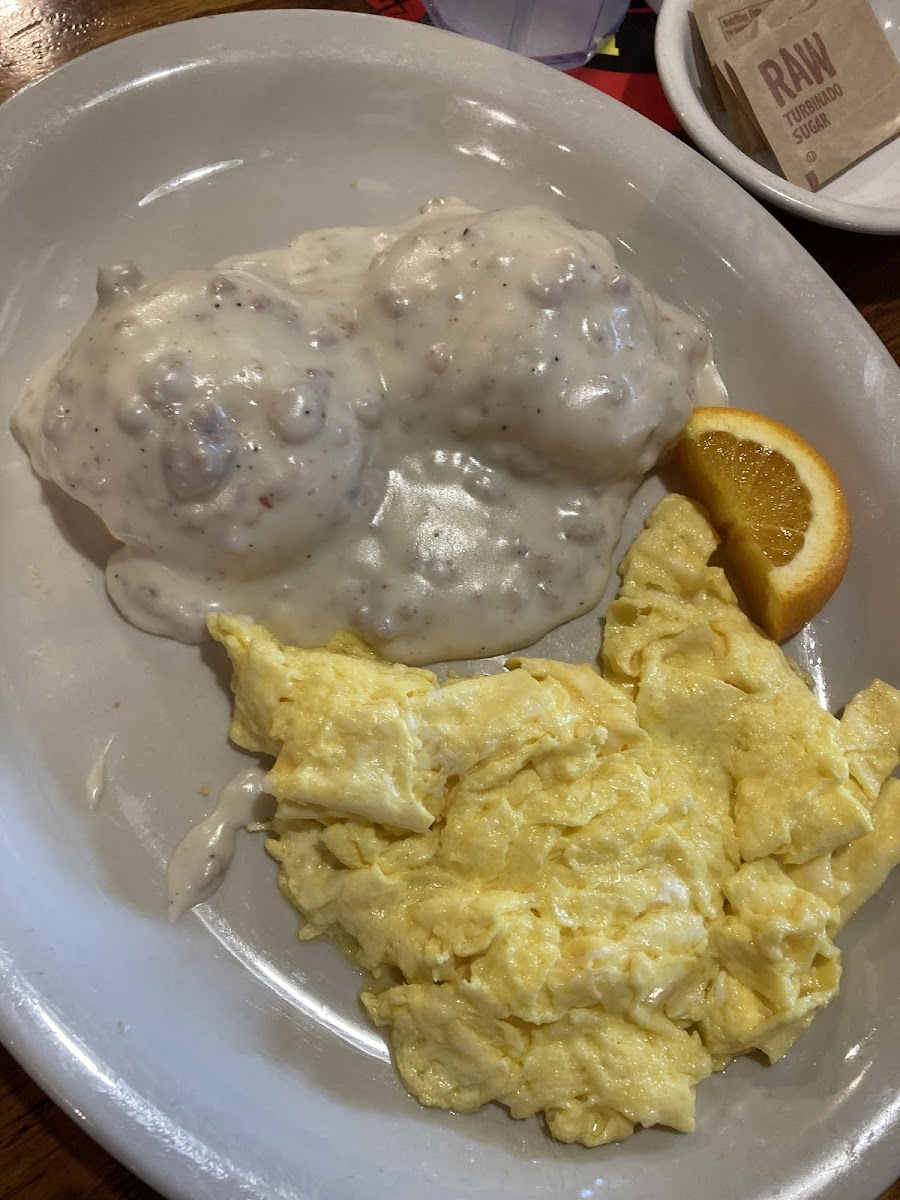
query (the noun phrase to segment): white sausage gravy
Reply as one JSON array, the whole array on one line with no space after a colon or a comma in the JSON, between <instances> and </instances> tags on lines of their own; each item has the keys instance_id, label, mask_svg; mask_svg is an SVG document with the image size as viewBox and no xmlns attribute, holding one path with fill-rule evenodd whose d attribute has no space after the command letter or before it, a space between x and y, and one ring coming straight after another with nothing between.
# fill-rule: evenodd
<instances>
[{"instance_id":1,"label":"white sausage gravy","mask_svg":"<svg viewBox=\"0 0 900 1200\"><path fill-rule=\"evenodd\" d=\"M282 248L147 282L132 264L100 271L96 310L71 345L36 372L13 421L37 472L92 509L121 543L106 567L109 595L127 619L144 630L190 641L204 637L204 617L215 608L250 613L282 639L303 646L320 644L341 628L354 629L386 657L416 663L495 654L524 646L595 604L605 587L624 509L641 479L685 423L692 405L722 398L705 328L620 271L608 241L536 206L483 212L451 199L432 202L412 220L388 228L336 228L306 233Z\"/></svg>"}]
</instances>

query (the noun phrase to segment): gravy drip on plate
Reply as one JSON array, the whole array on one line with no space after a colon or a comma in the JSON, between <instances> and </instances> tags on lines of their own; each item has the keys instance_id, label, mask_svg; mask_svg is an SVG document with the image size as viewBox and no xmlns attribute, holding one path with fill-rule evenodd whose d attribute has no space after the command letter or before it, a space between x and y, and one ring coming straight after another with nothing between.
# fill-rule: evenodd
<instances>
[{"instance_id":1,"label":"gravy drip on plate","mask_svg":"<svg viewBox=\"0 0 900 1200\"><path fill-rule=\"evenodd\" d=\"M218 889L234 857L238 832L254 821L257 803L263 792L266 773L261 767L242 769L223 789L216 807L208 816L193 827L174 850L167 869L168 906L169 918L173 922L189 909L209 899Z\"/></svg>"},{"instance_id":2,"label":"gravy drip on plate","mask_svg":"<svg viewBox=\"0 0 900 1200\"><path fill-rule=\"evenodd\" d=\"M482 213L457 201L436 201L402 225L385 228L337 228L306 233L283 248L146 283L132 264L100 271L96 311L71 345L34 376L13 422L38 471L96 512L120 543L107 564L108 592L126 618L142 629L188 641L203 637L205 614L217 609L250 613L283 640L303 646L321 644L341 627L355 630L387 657L415 663L499 653L528 644L596 603L604 588L625 507L639 482L686 421L692 404L721 399L706 329L619 270L608 241L536 206Z\"/></svg>"}]
</instances>

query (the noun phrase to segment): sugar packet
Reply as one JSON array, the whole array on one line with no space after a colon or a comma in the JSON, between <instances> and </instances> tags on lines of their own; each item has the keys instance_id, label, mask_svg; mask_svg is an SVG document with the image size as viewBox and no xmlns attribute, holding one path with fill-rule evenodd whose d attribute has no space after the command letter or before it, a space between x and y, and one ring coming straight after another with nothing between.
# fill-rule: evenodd
<instances>
[{"instance_id":1,"label":"sugar packet","mask_svg":"<svg viewBox=\"0 0 900 1200\"><path fill-rule=\"evenodd\" d=\"M812 191L900 132L900 66L868 0L773 0L725 48L718 61L736 99L753 117L788 180Z\"/></svg>"},{"instance_id":2,"label":"sugar packet","mask_svg":"<svg viewBox=\"0 0 900 1200\"><path fill-rule=\"evenodd\" d=\"M730 43L754 25L755 20L773 0L696 0L690 15L696 60L700 69L701 88L704 100L709 107L725 111L733 127L737 144L745 153L752 154L765 147L766 143L758 124L736 94L721 63ZM705 54L698 54L698 38Z\"/></svg>"}]
</instances>

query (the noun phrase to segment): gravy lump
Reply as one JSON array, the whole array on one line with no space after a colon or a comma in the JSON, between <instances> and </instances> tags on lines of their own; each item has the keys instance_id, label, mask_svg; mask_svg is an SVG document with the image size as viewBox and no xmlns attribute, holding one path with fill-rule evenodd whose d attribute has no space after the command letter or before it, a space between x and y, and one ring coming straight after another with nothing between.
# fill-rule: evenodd
<instances>
[{"instance_id":1,"label":"gravy lump","mask_svg":"<svg viewBox=\"0 0 900 1200\"><path fill-rule=\"evenodd\" d=\"M37 472L95 511L121 545L108 560L107 591L124 616L141 629L187 641L201 640L212 611L249 611L280 639L303 647L324 643L340 628L354 629L385 657L418 663L499 653L526 645L595 604L605 587L624 510L637 485L686 421L692 405L721 399L706 329L620 271L608 240L537 206L482 212L455 200L433 201L409 221L387 228L334 228L303 234L288 246L147 282L132 264L100 270L97 309L71 345L43 366L31 381L13 422Z\"/></svg>"}]
</instances>

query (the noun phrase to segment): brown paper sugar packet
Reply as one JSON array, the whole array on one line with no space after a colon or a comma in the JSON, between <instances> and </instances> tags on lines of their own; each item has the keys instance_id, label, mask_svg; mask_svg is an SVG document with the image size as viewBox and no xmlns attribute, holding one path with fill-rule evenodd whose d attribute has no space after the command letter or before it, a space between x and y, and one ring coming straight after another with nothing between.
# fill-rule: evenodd
<instances>
[{"instance_id":1,"label":"brown paper sugar packet","mask_svg":"<svg viewBox=\"0 0 900 1200\"><path fill-rule=\"evenodd\" d=\"M761 29L780 26L815 5L820 0L754 0L753 4L745 6L745 11L731 14L730 37L716 57L715 75L725 80L732 99L726 107L737 133L736 140L740 146L742 139L753 146L746 153L754 153L763 149L772 152L765 134L742 88L729 73L725 61L726 55L735 52L757 38Z\"/></svg>"},{"instance_id":2,"label":"brown paper sugar packet","mask_svg":"<svg viewBox=\"0 0 900 1200\"><path fill-rule=\"evenodd\" d=\"M730 119L738 147L748 154L754 154L761 150L772 152L764 133L741 88L736 88L725 67L724 58L757 37L761 27L781 25L816 4L819 0L695 0L704 10L704 21L711 44L718 45L709 68L723 100L722 105Z\"/></svg>"},{"instance_id":3,"label":"brown paper sugar packet","mask_svg":"<svg viewBox=\"0 0 900 1200\"><path fill-rule=\"evenodd\" d=\"M697 69L701 98L707 109L722 112L724 108L719 84L713 73L711 59L704 41L694 12L689 10L688 17L692 50L695 64Z\"/></svg>"},{"instance_id":4,"label":"brown paper sugar packet","mask_svg":"<svg viewBox=\"0 0 900 1200\"><path fill-rule=\"evenodd\" d=\"M847 167L900 132L900 66L867 0L801 0L795 15L780 23L767 24L781 16L791 0L774 0L771 8L757 19L755 34L727 48L721 63L737 96L750 107L787 180L813 191Z\"/></svg>"},{"instance_id":5,"label":"brown paper sugar packet","mask_svg":"<svg viewBox=\"0 0 900 1200\"><path fill-rule=\"evenodd\" d=\"M715 58L719 50L738 34L750 26L757 17L771 4L773 0L695 0L693 11L711 58Z\"/></svg>"},{"instance_id":6,"label":"brown paper sugar packet","mask_svg":"<svg viewBox=\"0 0 900 1200\"><path fill-rule=\"evenodd\" d=\"M706 52L706 63L701 58L699 66L701 89L709 106L727 113L734 130L736 143L743 152L752 154L765 147L765 140L751 111L745 109L720 64L730 42L748 29L773 0L696 0L690 17Z\"/></svg>"}]
</instances>

